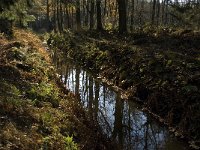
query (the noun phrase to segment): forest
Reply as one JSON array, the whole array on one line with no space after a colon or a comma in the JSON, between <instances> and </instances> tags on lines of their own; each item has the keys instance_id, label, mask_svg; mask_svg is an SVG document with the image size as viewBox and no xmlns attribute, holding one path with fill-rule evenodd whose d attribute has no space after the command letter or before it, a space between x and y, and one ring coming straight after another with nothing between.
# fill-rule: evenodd
<instances>
[{"instance_id":1,"label":"forest","mask_svg":"<svg viewBox=\"0 0 200 150\"><path fill-rule=\"evenodd\" d=\"M200 0L195 0L0 0L0 150L53 150L57 149L66 150L170 150L181 150L200 149L200 12Z\"/></svg>"}]
</instances>

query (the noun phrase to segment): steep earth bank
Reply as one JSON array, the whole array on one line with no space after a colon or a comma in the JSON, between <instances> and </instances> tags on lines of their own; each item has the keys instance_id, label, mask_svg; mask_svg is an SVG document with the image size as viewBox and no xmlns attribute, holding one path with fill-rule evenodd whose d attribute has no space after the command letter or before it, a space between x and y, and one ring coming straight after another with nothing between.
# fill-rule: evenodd
<instances>
[{"instance_id":1,"label":"steep earth bank","mask_svg":"<svg viewBox=\"0 0 200 150\"><path fill-rule=\"evenodd\" d=\"M30 31L15 29L14 32L14 39L9 40L2 34L0 34L0 149L4 150L11 149L38 149L68 149L72 150L81 149L111 149L112 145L100 132L95 123L90 118L86 111L82 107L79 102L72 93L69 92L61 83L51 62L51 60L47 51L39 38Z\"/></svg>"}]
</instances>

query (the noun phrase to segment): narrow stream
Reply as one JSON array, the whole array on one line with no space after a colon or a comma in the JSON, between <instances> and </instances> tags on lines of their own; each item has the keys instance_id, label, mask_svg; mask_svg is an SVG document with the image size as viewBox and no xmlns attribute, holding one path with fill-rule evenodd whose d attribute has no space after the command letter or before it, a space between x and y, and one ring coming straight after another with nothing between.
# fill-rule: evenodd
<instances>
[{"instance_id":1,"label":"narrow stream","mask_svg":"<svg viewBox=\"0 0 200 150\"><path fill-rule=\"evenodd\" d=\"M67 62L67 65L63 65L59 68L63 83L74 93L80 98L83 105L91 114L93 118L97 120L103 132L109 137L117 141L119 148L123 150L183 150L187 149L184 143L179 142L176 138L171 135L166 128L162 126L149 116L138 108L137 104L130 100L129 101L125 101L121 99L120 94L115 92L111 88L104 84L100 82L91 75L86 71L79 67L73 65Z\"/></svg>"}]
</instances>

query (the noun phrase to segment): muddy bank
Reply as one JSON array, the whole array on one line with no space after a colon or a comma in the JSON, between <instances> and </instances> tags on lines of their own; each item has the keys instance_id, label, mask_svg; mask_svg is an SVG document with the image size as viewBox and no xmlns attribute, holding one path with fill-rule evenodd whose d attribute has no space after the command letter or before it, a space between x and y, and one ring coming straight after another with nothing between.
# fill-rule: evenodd
<instances>
[{"instance_id":1,"label":"muddy bank","mask_svg":"<svg viewBox=\"0 0 200 150\"><path fill-rule=\"evenodd\" d=\"M29 31L25 30L17 30L14 31L14 38L8 41L2 33L0 36L0 112L0 149L4 150L11 149L92 149L109 149L113 148L109 140L103 135L101 133L96 123L92 121L87 113L80 104L79 100L72 93L68 92L60 81L52 64L49 55L44 46L38 37Z\"/></svg>"},{"instance_id":2,"label":"muddy bank","mask_svg":"<svg viewBox=\"0 0 200 150\"><path fill-rule=\"evenodd\" d=\"M200 89L199 85L200 73L200 61L199 44L200 38L198 32L188 31L165 31L157 33L138 33L121 37L113 33L99 33L95 32L85 33L77 33L67 32L60 36L56 35L52 35L48 43L55 47L54 54L62 56L59 63L62 63L62 57L68 57L75 61L84 67L104 78L111 83L129 93L128 97L138 97L140 101L142 101L147 109L161 117L169 126L174 128L177 135L186 137L191 141L196 141L197 146L200 138L200 134L197 132L200 128L199 111L200 105L199 101L200 97Z\"/></svg>"}]
</instances>

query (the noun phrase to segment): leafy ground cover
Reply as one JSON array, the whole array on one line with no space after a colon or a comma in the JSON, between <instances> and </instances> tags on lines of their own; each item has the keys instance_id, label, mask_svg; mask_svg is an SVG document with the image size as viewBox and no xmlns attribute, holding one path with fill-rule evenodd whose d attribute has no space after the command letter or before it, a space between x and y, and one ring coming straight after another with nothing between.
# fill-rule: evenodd
<instances>
[{"instance_id":1,"label":"leafy ground cover","mask_svg":"<svg viewBox=\"0 0 200 150\"><path fill-rule=\"evenodd\" d=\"M200 133L198 132L200 129L200 51L200 33L196 31L186 30L174 30L161 28L161 29L146 28L142 31L138 31L133 34L125 35L121 36L113 32L98 32L94 31L88 32L74 33L66 30L62 35L52 34L48 40L48 44L54 47L54 55L58 55L70 58L84 67L104 78L126 91L129 97L137 97L143 102L146 109L161 117L164 122L174 129L177 135L187 138L193 145L195 144L200 146Z\"/></svg>"},{"instance_id":2,"label":"leafy ground cover","mask_svg":"<svg viewBox=\"0 0 200 150\"><path fill-rule=\"evenodd\" d=\"M14 38L9 40L2 34L0 36L0 149L4 150L11 149L61 149L65 150L88 149L108 149L112 147L112 145L100 132L97 126L92 121L73 94L68 91L61 83L52 64L48 53L41 41L38 37L29 31L16 29L14 31Z\"/></svg>"}]
</instances>

